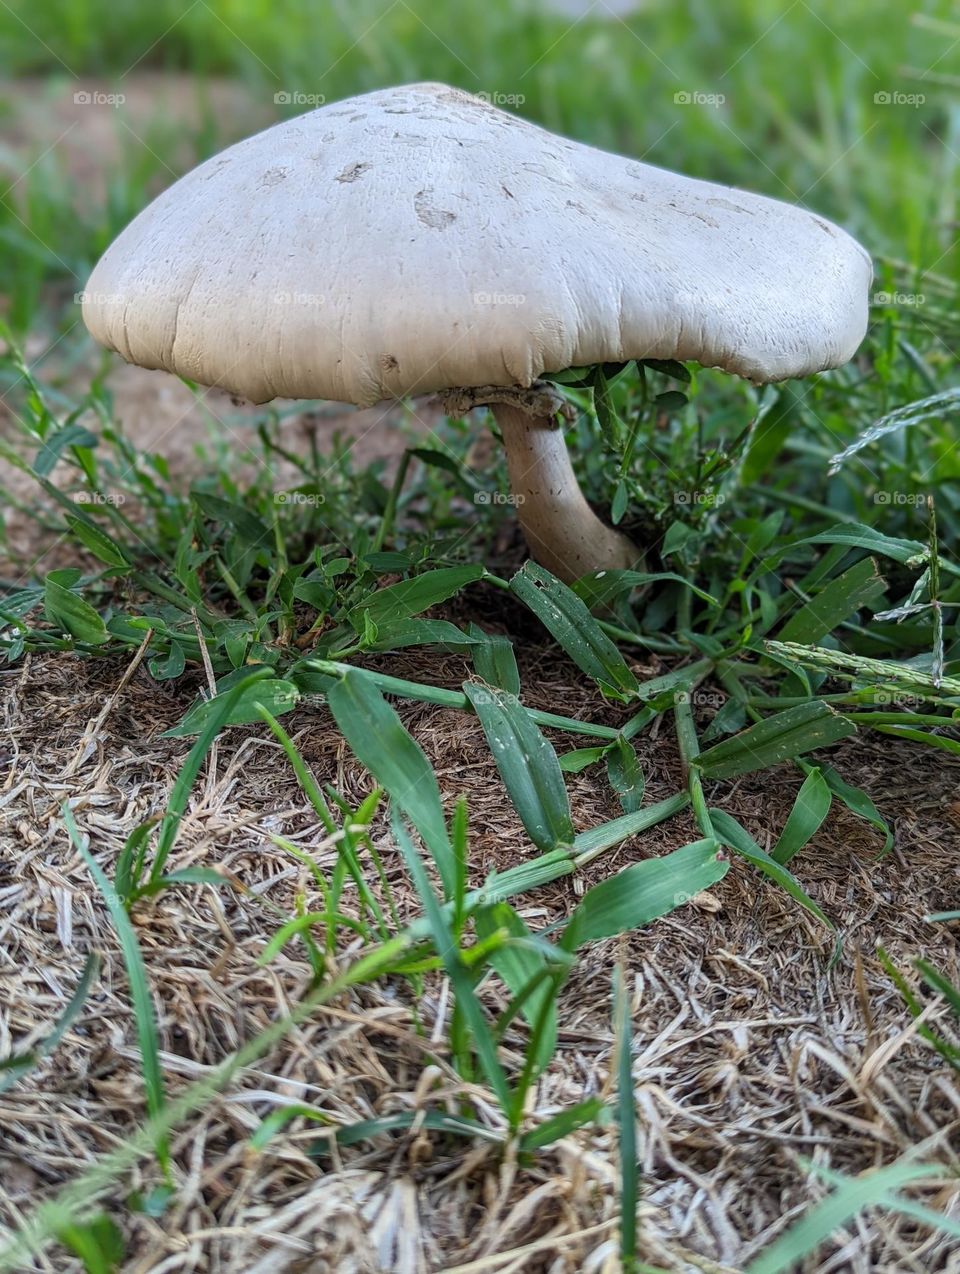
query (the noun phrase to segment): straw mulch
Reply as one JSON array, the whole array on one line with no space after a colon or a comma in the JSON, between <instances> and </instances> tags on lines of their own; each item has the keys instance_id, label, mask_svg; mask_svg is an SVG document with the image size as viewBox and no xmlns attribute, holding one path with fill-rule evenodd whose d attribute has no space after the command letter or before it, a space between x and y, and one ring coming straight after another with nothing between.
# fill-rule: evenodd
<instances>
[{"instance_id":1,"label":"straw mulch","mask_svg":"<svg viewBox=\"0 0 960 1274\"><path fill-rule=\"evenodd\" d=\"M740 860L719 887L642 932L586 951L562 998L560 1052L536 1094L536 1119L610 1086L612 968L619 957L627 965L632 1004L645 1260L669 1270L736 1270L829 1189L809 1163L854 1175L911 1150L944 1168L913 1197L960 1216L956 1175L960 1098L955 1076L920 1038L875 954L879 942L902 968L918 951L958 978L957 949L946 927L924 924L924 914L956 903L960 873L957 765L903 743L862 737L833 757L847 777L867 788L896 827L896 850L877 862L878 835L845 812L836 813L794 865L806 888L845 931L842 957L830 967L831 936ZM159 1220L131 1212L123 1200L159 1180L149 1157L117 1183L105 1206L126 1234L128 1271L594 1271L616 1269L617 1160L613 1127L584 1129L527 1164L504 1162L490 1143L453 1140L417 1128L339 1150L320 1124L297 1117L257 1152L248 1140L263 1118L288 1103L309 1103L338 1125L404 1111L456 1110L463 1091L444 1046L451 1005L447 983L430 978L418 1000L406 981L379 982L320 1009L175 1133L176 1197ZM84 1010L54 1054L0 1098L0 1219L12 1229L37 1203L128 1139L145 1117L144 1088L124 964L105 905L65 832L60 811L66 800L108 876L132 827L163 811L187 743L160 737L190 702L190 688L158 685L139 667L121 689L123 665L50 656L2 673L4 779L0 788L0 1052L22 1052L47 1033L71 994L88 951L101 953L102 968ZM171 866L213 865L244 888L180 887L136 907L136 928L152 984L168 1092L176 1094L298 1002L311 978L302 944L294 942L264 968L256 960L286 915L324 906L309 872L268 838L280 832L329 870L335 856L276 744L253 726L225 734L194 792ZM405 702L400 713L435 765L446 800L467 794L475 876L533 853L510 809L477 720L464 714ZM868 1212L838 1232L812 1270L887 1271L960 1269L960 1247L907 1218ZM601 703L556 651L527 637L519 649L527 704L615 723L621 710ZM519 901L528 923L539 928L565 916L586 884L635 860L679 846L697 834L685 815L599 858L584 881L561 881ZM782 824L801 780L792 767L717 786L709 798L738 816L764 845ZM320 706L287 719L315 774L356 803L371 784ZM671 794L682 782L674 742L667 729L638 741L651 801ZM568 780L578 829L619 813L603 774L591 769ZM468 672L462 658L411 651L388 657L395 674L456 687ZM381 823L375 838L403 916L418 914L400 858ZM489 1095L471 1090L482 1122L502 1127ZM79 1269L57 1248L30 1269ZM508 1041L507 1060L519 1058L520 1030ZM933 1002L928 1022L946 1024L942 1007ZM352 955L345 935L338 963Z\"/></svg>"}]
</instances>

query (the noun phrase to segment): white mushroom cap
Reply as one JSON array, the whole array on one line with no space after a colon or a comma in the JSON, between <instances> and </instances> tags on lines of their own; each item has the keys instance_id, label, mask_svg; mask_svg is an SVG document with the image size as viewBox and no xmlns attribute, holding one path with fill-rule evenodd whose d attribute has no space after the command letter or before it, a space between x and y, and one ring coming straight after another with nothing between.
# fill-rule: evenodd
<instances>
[{"instance_id":1,"label":"white mushroom cap","mask_svg":"<svg viewBox=\"0 0 960 1274\"><path fill-rule=\"evenodd\" d=\"M370 93L323 107L237 143L176 181L125 229L96 266L86 290L82 314L93 336L131 362L220 386L259 403L275 396L331 399L364 405L389 397L460 387L529 385L544 372L634 358L692 360L761 382L797 377L842 364L852 356L866 331L871 261L845 231L801 208L649 166L556 136L462 91L437 84L420 84Z\"/></svg>"}]
</instances>

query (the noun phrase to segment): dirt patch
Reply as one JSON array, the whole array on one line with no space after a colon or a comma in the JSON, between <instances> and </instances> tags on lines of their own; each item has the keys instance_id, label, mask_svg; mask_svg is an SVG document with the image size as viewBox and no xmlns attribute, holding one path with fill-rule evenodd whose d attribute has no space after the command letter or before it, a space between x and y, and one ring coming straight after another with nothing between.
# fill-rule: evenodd
<instances>
[{"instance_id":1,"label":"dirt patch","mask_svg":"<svg viewBox=\"0 0 960 1274\"><path fill-rule=\"evenodd\" d=\"M0 102L4 106L3 135L6 152L0 159L0 167L19 179L25 162L40 162L48 156L59 165L66 181L73 182L85 204L103 203L108 173L127 164L132 170L138 152L147 147L161 163L158 190L169 184L197 162L197 143L202 130L212 134L218 148L277 121L279 110L269 93L255 94L241 82L221 79L200 80L195 76L165 72L142 72L134 69L115 80L53 76L0 81Z\"/></svg>"},{"instance_id":2,"label":"dirt patch","mask_svg":"<svg viewBox=\"0 0 960 1274\"><path fill-rule=\"evenodd\" d=\"M923 1189L923 1202L956 1213L960 1102L954 1076L920 1039L875 955L881 942L902 967L920 950L956 979L958 952L946 928L925 925L922 915L955 901L960 883L954 784L930 791L928 756L910 746L864 737L839 749L835 763L896 819L897 847L879 863L877 834L845 812L832 817L794 865L805 887L846 932L841 958L830 968L831 935L740 861L716 890L627 940L589 950L564 995L560 1053L536 1095L539 1116L609 1087L611 974L618 954L630 972L646 1259L671 1270L738 1268L828 1187L810 1179L804 1160L851 1174L890 1160L916 1145L945 1172ZM562 1272L600 1269L613 1250L616 1175L613 1133L593 1128L568 1138L530 1167L502 1167L489 1147L413 1132L334 1152L320 1125L297 1118L254 1156L245 1144L261 1120L286 1102L307 1102L338 1124L416 1109L453 1109L460 1086L442 1046L450 1004L441 980L429 979L419 1000L403 981L351 994L315 1014L176 1136L177 1200L159 1224L122 1207L130 1185L146 1188L156 1177L148 1161L109 1198L142 1268L441 1270L497 1253L505 1258L483 1268ZM164 809L187 743L158 737L183 713L194 687L157 685L140 669L116 699L95 737L90 728L124 673L120 664L36 658L3 675L8 770L1 794L0 915L5 1049L19 1051L44 1034L70 995L87 951L100 950L105 964L90 1001L57 1053L0 1099L7 1136L0 1167L0 1210L6 1225L128 1136L144 1116L142 1079L122 960L102 900L66 837L59 809L67 799L108 876L132 827ZM309 872L268 838L280 832L329 870L335 855L276 745L251 727L226 734L194 793L171 866L211 865L239 880L248 892L187 887L137 907L137 929L158 1008L166 1081L171 1092L200 1076L303 995L311 971L297 942L263 969L255 962L285 913L323 907ZM473 878L533 854L503 791L477 720L461 713L403 702L399 713L435 766L448 804L462 791L469 801ZM871 1216L842 1231L819 1269L941 1269L957 1258L955 1246L906 1218ZM678 847L697 834L684 815L602 856L584 881L562 880L521 900L522 914L536 928L564 918L586 885L637 859ZM525 701L532 706L616 724L623 710L600 701L550 647L527 641L519 650ZM286 720L317 778L357 802L371 785L321 705ZM709 798L742 819L764 844L786 818L801 777L785 766L761 779L716 785ZM682 778L673 738L665 731L638 740L651 802L677 791ZM620 812L601 773L567 777L578 830ZM375 839L402 916L419 914L399 857L381 823ZM469 671L460 656L430 657L430 680L455 687ZM391 655L392 673L424 680L424 654ZM519 1031L507 1039L507 1056L518 1057Z\"/></svg>"},{"instance_id":3,"label":"dirt patch","mask_svg":"<svg viewBox=\"0 0 960 1274\"><path fill-rule=\"evenodd\" d=\"M240 485L260 477L267 466L273 490L282 491L304 481L296 466L275 455L266 467L254 428L263 411L214 388L195 394L179 378L160 371L150 371L117 362L106 381L113 396L113 419L137 452L161 455L175 484L184 489L210 472L211 457L224 448L231 453L230 472ZM444 415L435 399L429 398L402 404L387 402L362 410L331 402L297 412L295 404L279 399L270 406L286 416L279 434L280 445L294 454L308 455L308 436L313 436L319 453L332 459L334 452L348 451L354 469L363 470L380 460L389 481L405 448L419 435L428 446L432 431L440 425ZM10 499L0 499L6 541L0 547L0 573L24 583L51 570L81 564L77 545L50 532L55 511L31 474L5 463L0 483ZM0 403L0 434L31 465L37 446L27 443L10 407ZM72 471L60 464L47 476L62 489L72 480ZM93 413L85 413L77 422L97 433L101 427Z\"/></svg>"}]
</instances>

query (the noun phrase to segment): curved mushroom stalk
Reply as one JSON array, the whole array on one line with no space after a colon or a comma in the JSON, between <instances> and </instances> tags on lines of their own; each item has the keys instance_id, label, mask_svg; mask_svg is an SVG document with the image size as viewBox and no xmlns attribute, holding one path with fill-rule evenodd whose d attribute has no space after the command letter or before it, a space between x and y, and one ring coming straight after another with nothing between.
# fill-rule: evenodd
<instances>
[{"instance_id":1,"label":"curved mushroom stalk","mask_svg":"<svg viewBox=\"0 0 960 1274\"><path fill-rule=\"evenodd\" d=\"M511 489L516 505L518 517L533 558L563 581L571 582L589 571L630 568L643 556L629 538L600 520L588 505L574 474L562 431L551 416L532 416L516 406L500 403L491 407L505 443Z\"/></svg>"}]
</instances>

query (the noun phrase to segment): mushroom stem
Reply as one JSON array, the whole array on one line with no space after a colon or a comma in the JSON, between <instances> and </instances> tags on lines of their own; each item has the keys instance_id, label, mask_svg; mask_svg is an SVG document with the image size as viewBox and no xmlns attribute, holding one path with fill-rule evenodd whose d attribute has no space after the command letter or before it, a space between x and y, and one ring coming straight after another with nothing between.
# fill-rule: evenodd
<instances>
[{"instance_id":1,"label":"mushroom stem","mask_svg":"<svg viewBox=\"0 0 960 1274\"><path fill-rule=\"evenodd\" d=\"M505 443L511 489L522 528L533 558L563 581L570 582L590 571L631 568L643 554L625 535L602 522L590 508L573 473L562 430L551 415L533 416L511 405L498 403L491 407Z\"/></svg>"}]
</instances>

